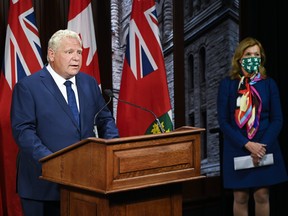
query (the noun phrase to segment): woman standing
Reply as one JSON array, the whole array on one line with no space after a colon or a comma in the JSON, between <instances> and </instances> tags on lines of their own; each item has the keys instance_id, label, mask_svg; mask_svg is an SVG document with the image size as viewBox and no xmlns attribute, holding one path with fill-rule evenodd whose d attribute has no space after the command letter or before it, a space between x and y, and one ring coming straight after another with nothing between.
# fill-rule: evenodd
<instances>
[{"instance_id":1,"label":"woman standing","mask_svg":"<svg viewBox=\"0 0 288 216\"><path fill-rule=\"evenodd\" d=\"M260 42L254 38L248 37L241 41L235 51L232 61L232 67L229 76L223 79L220 83L217 102L218 116L218 120L220 128L224 136L222 168L223 172L223 184L225 189L232 189L234 198L233 207L234 216L247 216L250 191L252 192L255 204L255 216L270 216L269 190L269 186L283 182L288 180L287 174L278 140L278 138L283 123L279 91L275 81L266 75L266 71L264 66L266 58L264 50ZM246 161L250 166L240 163L235 162L233 160L242 156L248 156ZM242 168L236 168L239 164Z\"/></svg>"}]
</instances>

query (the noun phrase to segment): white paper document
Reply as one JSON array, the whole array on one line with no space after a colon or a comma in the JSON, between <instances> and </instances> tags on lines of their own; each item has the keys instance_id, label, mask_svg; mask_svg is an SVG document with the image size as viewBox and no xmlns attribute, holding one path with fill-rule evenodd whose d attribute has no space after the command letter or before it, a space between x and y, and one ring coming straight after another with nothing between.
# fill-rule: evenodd
<instances>
[{"instance_id":1,"label":"white paper document","mask_svg":"<svg viewBox=\"0 0 288 216\"><path fill-rule=\"evenodd\" d=\"M237 170L245 169L270 165L274 164L274 161L273 154L271 153L267 154L266 154L257 165L254 165L252 157L250 155L246 156L234 157L234 169Z\"/></svg>"}]
</instances>

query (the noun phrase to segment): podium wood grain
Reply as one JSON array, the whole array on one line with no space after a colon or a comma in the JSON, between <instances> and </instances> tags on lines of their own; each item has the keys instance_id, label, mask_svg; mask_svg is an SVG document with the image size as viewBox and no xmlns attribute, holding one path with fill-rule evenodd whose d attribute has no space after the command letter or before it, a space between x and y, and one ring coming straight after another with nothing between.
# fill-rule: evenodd
<instances>
[{"instance_id":1,"label":"podium wood grain","mask_svg":"<svg viewBox=\"0 0 288 216\"><path fill-rule=\"evenodd\" d=\"M61 215L79 215L83 216L98 215L129 216L135 215L162 216L182 215L182 205L181 182L193 180L204 177L200 175L200 134L206 129L184 126L172 132L152 135L148 135L111 139L89 138L74 144L53 154L41 159L42 167L42 175L40 178L60 184L61 190Z\"/></svg>"}]
</instances>

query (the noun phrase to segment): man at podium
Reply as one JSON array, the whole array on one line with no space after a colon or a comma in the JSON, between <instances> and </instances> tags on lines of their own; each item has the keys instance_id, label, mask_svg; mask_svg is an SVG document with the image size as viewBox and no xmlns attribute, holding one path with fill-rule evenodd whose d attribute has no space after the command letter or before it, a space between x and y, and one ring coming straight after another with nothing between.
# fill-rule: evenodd
<instances>
[{"instance_id":1,"label":"man at podium","mask_svg":"<svg viewBox=\"0 0 288 216\"><path fill-rule=\"evenodd\" d=\"M19 151L17 161L17 192L20 197L23 210L25 216L60 215L60 199L59 186L52 182L40 179L41 173L41 168L40 159L64 148L86 138L95 136L95 131L94 127L97 123L97 136L107 139L119 137L118 130L115 123L115 120L107 106L97 82L95 78L85 73L79 72L82 64L82 42L78 34L69 30L58 30L50 39L48 43L47 56L48 64L39 71L20 80L15 86L13 92L11 108L11 122L14 139L19 147Z\"/></svg>"}]
</instances>

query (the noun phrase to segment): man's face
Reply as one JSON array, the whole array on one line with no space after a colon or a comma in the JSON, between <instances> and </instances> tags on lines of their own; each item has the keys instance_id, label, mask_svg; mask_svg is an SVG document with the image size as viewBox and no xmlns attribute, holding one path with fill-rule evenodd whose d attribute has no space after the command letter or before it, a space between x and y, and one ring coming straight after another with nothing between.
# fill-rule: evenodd
<instances>
[{"instance_id":1,"label":"man's face","mask_svg":"<svg viewBox=\"0 0 288 216\"><path fill-rule=\"evenodd\" d=\"M61 76L66 79L68 79L76 75L79 71L81 67L82 63L82 48L78 40L74 38L68 37L61 39L60 45L56 51L49 49L48 52L51 67Z\"/></svg>"}]
</instances>

